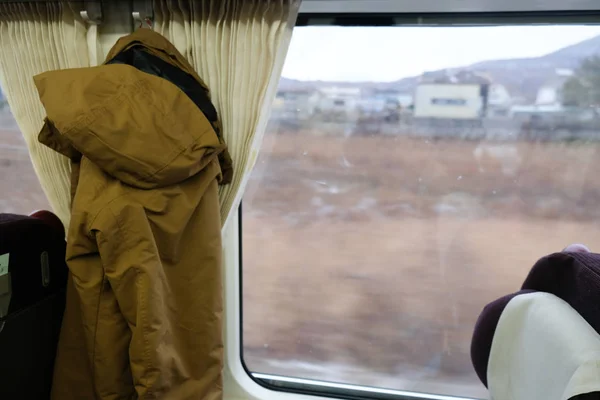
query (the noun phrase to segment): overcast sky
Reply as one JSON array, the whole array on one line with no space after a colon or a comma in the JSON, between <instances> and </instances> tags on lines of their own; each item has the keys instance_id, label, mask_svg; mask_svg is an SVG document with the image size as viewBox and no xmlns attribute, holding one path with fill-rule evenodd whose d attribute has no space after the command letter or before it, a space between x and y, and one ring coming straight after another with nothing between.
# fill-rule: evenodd
<instances>
[{"instance_id":1,"label":"overcast sky","mask_svg":"<svg viewBox=\"0 0 600 400\"><path fill-rule=\"evenodd\" d=\"M593 37L600 34L600 26L504 26L500 27L299 27L295 29L283 73L284 77L303 80L368 81L392 81L404 77L418 75L425 71L450 67L465 66L482 60L540 56Z\"/></svg>"}]
</instances>

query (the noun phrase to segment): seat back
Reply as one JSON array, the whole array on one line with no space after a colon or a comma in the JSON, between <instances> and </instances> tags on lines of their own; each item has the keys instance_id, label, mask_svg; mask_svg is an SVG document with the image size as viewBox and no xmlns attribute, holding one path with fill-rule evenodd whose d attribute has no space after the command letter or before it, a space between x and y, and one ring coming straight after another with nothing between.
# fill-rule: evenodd
<instances>
[{"instance_id":1,"label":"seat back","mask_svg":"<svg viewBox=\"0 0 600 400\"><path fill-rule=\"evenodd\" d=\"M600 290L600 255L588 252L582 253L562 252L543 257L532 268L519 291L502 297L488 304L481 313L475 327L471 347L471 358L477 374L484 385L489 388L493 398L536 399L550 397L563 400L591 400L600 399ZM563 382L555 387L553 383Z\"/></svg>"},{"instance_id":2,"label":"seat back","mask_svg":"<svg viewBox=\"0 0 600 400\"><path fill-rule=\"evenodd\" d=\"M65 252L66 246L62 224L54 214L47 212L39 212L30 216L10 214L0 214L0 352L1 356L0 369L0 399L18 399L46 400L50 398L50 393L55 355L64 309L68 270L65 261Z\"/></svg>"}]
</instances>

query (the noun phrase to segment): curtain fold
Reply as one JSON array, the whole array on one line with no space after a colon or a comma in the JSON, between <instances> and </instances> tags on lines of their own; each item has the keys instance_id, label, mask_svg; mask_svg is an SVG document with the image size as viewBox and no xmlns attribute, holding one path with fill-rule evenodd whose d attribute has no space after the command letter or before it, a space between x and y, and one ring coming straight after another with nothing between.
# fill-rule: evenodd
<instances>
[{"instance_id":1,"label":"curtain fold","mask_svg":"<svg viewBox=\"0 0 600 400\"><path fill-rule=\"evenodd\" d=\"M233 160L234 175L232 183L219 188L222 223L225 227L239 204L257 157L270 114L271 106L276 92L301 0L216 0L199 2L192 0L154 0L154 29L170 40L190 62L210 89L212 100L219 113L222 123L224 137Z\"/></svg>"},{"instance_id":2,"label":"curtain fold","mask_svg":"<svg viewBox=\"0 0 600 400\"><path fill-rule=\"evenodd\" d=\"M71 4L66 2L30 2L26 3L0 3L0 84L16 121L25 139L35 171L46 195L54 211L67 227L70 217L70 169L69 160L37 142L37 136L43 124L45 113L34 85L33 76L48 70L83 67L89 66L87 39L87 27Z\"/></svg>"},{"instance_id":3,"label":"curtain fold","mask_svg":"<svg viewBox=\"0 0 600 400\"><path fill-rule=\"evenodd\" d=\"M271 104L275 95L301 0L215 0L198 2L193 0L154 0L154 29L169 39L188 59L210 88L213 102L219 112L223 127L223 133L233 160L234 174L232 183L220 188L221 217L224 227L240 202L250 174L255 163L270 114ZM70 161L37 142L37 137L45 115L33 83L33 76L49 70L90 66L102 61L102 51L88 43L97 44L97 26L87 26L72 3L64 2L0 3L0 84L28 147L35 171L54 211L67 227L70 217Z\"/></svg>"}]
</instances>

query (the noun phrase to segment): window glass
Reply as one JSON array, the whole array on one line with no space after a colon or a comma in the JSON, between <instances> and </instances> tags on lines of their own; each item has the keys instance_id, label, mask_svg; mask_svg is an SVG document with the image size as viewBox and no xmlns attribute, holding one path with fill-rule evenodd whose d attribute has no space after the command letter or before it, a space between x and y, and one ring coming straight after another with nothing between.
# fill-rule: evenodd
<instances>
[{"instance_id":1,"label":"window glass","mask_svg":"<svg viewBox=\"0 0 600 400\"><path fill-rule=\"evenodd\" d=\"M302 27L295 30L261 155L246 192L243 209L243 359L252 372L446 395L488 397L475 374L470 360L470 342L474 324L484 304L518 289L535 260L577 241L593 247L600 245L600 124L600 26L537 26L407 27Z\"/></svg>"},{"instance_id":2,"label":"window glass","mask_svg":"<svg viewBox=\"0 0 600 400\"><path fill-rule=\"evenodd\" d=\"M0 213L28 214L38 209L51 210L34 170L29 155L24 139L11 113L5 98L0 91L0 209Z\"/></svg>"}]
</instances>

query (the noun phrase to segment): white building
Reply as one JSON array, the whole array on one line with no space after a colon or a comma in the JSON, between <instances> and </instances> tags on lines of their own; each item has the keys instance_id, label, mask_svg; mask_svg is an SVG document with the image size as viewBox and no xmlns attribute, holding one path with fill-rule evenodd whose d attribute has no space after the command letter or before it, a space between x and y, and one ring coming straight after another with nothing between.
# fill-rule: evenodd
<instances>
[{"instance_id":1,"label":"white building","mask_svg":"<svg viewBox=\"0 0 600 400\"><path fill-rule=\"evenodd\" d=\"M488 99L488 103L487 116L492 117L504 117L508 116L509 111L512 104L513 100L510 94L504 85L496 83L494 83L489 86Z\"/></svg>"},{"instance_id":2,"label":"white building","mask_svg":"<svg viewBox=\"0 0 600 400\"><path fill-rule=\"evenodd\" d=\"M566 81L575 73L569 69L556 69L554 77L542 85L538 91L536 98L535 104L539 106L558 106L563 104L563 87Z\"/></svg>"},{"instance_id":3,"label":"white building","mask_svg":"<svg viewBox=\"0 0 600 400\"><path fill-rule=\"evenodd\" d=\"M311 88L295 88L281 89L278 91L273 103L273 117L281 119L291 119L304 120L309 118L314 114L318 101L318 96L316 91Z\"/></svg>"},{"instance_id":4,"label":"white building","mask_svg":"<svg viewBox=\"0 0 600 400\"><path fill-rule=\"evenodd\" d=\"M331 86L318 89L315 111L324 114L349 114L355 112L359 103L361 95L361 89L358 87L347 87Z\"/></svg>"},{"instance_id":5,"label":"white building","mask_svg":"<svg viewBox=\"0 0 600 400\"><path fill-rule=\"evenodd\" d=\"M477 119L481 117L484 103L480 84L440 83L423 83L418 85L415 93L414 106L414 117L419 118L460 119Z\"/></svg>"},{"instance_id":6,"label":"white building","mask_svg":"<svg viewBox=\"0 0 600 400\"><path fill-rule=\"evenodd\" d=\"M491 106L510 106L512 98L506 87L497 83L490 85L488 97L488 104Z\"/></svg>"},{"instance_id":7,"label":"white building","mask_svg":"<svg viewBox=\"0 0 600 400\"><path fill-rule=\"evenodd\" d=\"M364 112L380 113L389 110L395 110L397 111L406 109L413 104L413 94L390 89L391 90L376 90L361 98L358 104L359 109Z\"/></svg>"}]
</instances>

